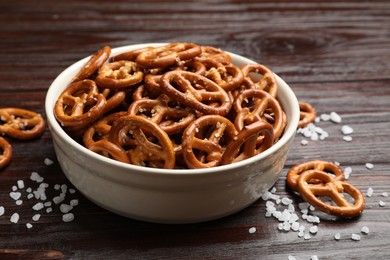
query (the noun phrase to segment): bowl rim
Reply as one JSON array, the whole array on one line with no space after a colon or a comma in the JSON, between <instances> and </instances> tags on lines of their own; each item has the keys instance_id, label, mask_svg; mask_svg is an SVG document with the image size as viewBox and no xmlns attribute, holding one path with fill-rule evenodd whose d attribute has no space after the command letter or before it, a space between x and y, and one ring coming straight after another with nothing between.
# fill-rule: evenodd
<instances>
[{"instance_id":1,"label":"bowl rim","mask_svg":"<svg viewBox=\"0 0 390 260\"><path fill-rule=\"evenodd\" d=\"M291 103L293 109L291 118L287 122L287 126L283 133L282 137L275 144L265 151L253 157L237 162L230 164L207 168L195 169L168 169L154 168L135 165L125 163L111 159L96 153L90 150L75 140L66 133L54 116L54 109L55 103L61 93L69 84L71 79L81 67L85 63L89 60L92 54L72 64L62 71L52 82L47 91L45 99L45 111L50 131L53 132L66 143L67 143L73 148L77 150L85 156L102 162L109 165L127 170L132 174L136 173L145 174L168 174L169 176L178 175L192 175L207 174L211 173L215 174L242 168L261 160L271 155L281 148L295 135L299 119L299 107L297 98L290 86L274 72L277 82L284 84L283 88L287 97ZM162 46L168 43L143 43L141 44L135 44L112 48L110 57L126 51L134 50L148 46ZM258 63L250 59L228 51L226 51L232 58L232 60L238 59L245 63ZM62 86L61 91L56 90L57 86ZM64 83L68 77L67 84Z\"/></svg>"}]
</instances>

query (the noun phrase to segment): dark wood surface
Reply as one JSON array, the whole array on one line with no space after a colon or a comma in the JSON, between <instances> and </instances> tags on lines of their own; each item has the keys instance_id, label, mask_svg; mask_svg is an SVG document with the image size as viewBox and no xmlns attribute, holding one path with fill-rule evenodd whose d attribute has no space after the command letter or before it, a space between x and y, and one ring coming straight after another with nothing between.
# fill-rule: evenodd
<instances>
[{"instance_id":1,"label":"dark wood surface","mask_svg":"<svg viewBox=\"0 0 390 260\"><path fill-rule=\"evenodd\" d=\"M268 66L292 86L299 100L310 102L320 114L334 111L343 117L341 123L322 122L316 124L331 134L325 141L310 141L306 147L301 145L302 135L296 136L281 177L275 185L277 194L293 199L296 207L301 200L285 189L285 174L292 165L312 159L319 159L340 162L342 167L352 167L353 171L349 181L365 193L370 186L374 191L373 197L366 197L366 208L360 217L348 220L322 219L317 233L307 240L298 237L296 232L282 232L277 229L278 220L265 217L265 202L261 199L243 211L222 219L205 223L186 225L163 225L140 222L115 215L95 205L78 193L67 195L66 200L78 199L80 204L72 210L76 220L68 223L62 222L62 214L55 204L51 213L43 213L39 221L33 221L35 199L28 200L22 191L23 205L16 205L9 195L18 180L24 180L26 187L37 188L38 184L30 180L31 172L38 172L50 186L47 190L48 199L58 195L58 191L53 188L55 184L66 184L71 187L57 164L48 128L41 138L25 142L8 139L14 148L14 155L10 165L0 171L0 205L6 209L0 220L0 259L284 259L291 255L299 259L308 259L315 254L320 259L390 259L390 197L380 196L384 192L390 192L390 5L387 1L216 1L104 1L58 0L16 1L0 0L0 107L19 107L33 110L44 114L44 100L47 89L56 76L70 64L94 52L105 44L114 47L137 43L185 41L214 46L245 56ZM352 142L342 141L341 125L350 125L354 130ZM16 211L21 217L17 224L10 223L10 217ZM361 235L361 241L352 241L352 232ZM51 158L55 164L47 166L43 163L45 158ZM371 231L366 235L359 231L366 225ZM368 162L374 164L374 169L368 170L364 165ZM342 234L339 242L334 239L335 233ZM255 234L248 233L251 227L257 228ZM380 199L387 204L383 207L378 206ZM34 226L29 230L25 223L30 223Z\"/></svg>"}]
</instances>

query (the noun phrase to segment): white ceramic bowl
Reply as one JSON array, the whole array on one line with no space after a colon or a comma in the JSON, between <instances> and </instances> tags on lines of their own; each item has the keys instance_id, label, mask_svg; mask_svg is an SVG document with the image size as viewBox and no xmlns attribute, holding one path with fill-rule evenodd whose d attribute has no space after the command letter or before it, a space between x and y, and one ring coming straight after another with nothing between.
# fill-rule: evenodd
<instances>
[{"instance_id":1,"label":"white ceramic bowl","mask_svg":"<svg viewBox=\"0 0 390 260\"><path fill-rule=\"evenodd\" d=\"M205 169L187 170L175 170L157 169L131 165L119 162L99 155L89 150L75 141L64 131L56 120L53 111L56 100L72 79L90 57L77 62L66 69L56 78L48 90L45 103L48 125L52 135L55 151L60 165L64 173L71 183L84 195L94 203L112 212L138 220L161 223L191 223L211 220L223 217L241 210L259 199L264 192L271 188L278 178L284 166L287 156L289 147L295 134L299 118L299 105L296 97L291 89L280 77L276 76L279 87L278 98L287 116L288 121L282 138L268 150L256 156L234 164ZM112 55L148 46L158 46L163 44L139 44L112 49ZM253 61L231 53L233 63L239 66Z\"/></svg>"}]
</instances>

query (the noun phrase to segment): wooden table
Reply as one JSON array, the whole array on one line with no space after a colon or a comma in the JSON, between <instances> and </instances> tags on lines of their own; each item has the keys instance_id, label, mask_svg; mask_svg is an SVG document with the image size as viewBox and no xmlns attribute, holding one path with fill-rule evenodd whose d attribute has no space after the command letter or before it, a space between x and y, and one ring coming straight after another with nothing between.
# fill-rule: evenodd
<instances>
[{"instance_id":1,"label":"wooden table","mask_svg":"<svg viewBox=\"0 0 390 260\"><path fill-rule=\"evenodd\" d=\"M281 176L275 185L277 195L293 199L296 208L301 200L285 189L285 173L294 164L314 159L337 161L342 168L351 167L352 173L348 181L366 193L370 186L374 192L371 197L366 197L366 208L360 217L348 220L321 219L317 234L312 234L310 239L299 238L296 232L279 231L277 219L265 217L265 202L261 199L243 211L222 219L205 223L186 225L167 225L144 223L115 215L95 205L78 193L69 193L70 184L63 174L56 160L48 128L41 138L30 141L19 141L7 138L15 150L11 164L0 171L0 205L6 209L0 220L0 259L18 258L25 259L288 259L289 255L301 259L308 259L315 254L320 259L390 259L390 197L382 196L390 190L390 4L386 1L266 1L129 1L66 0L8 1L2 0L0 6L0 106L25 108L44 114L44 102L46 91L56 76L69 65L105 45L116 47L135 43L184 41L215 46L250 58L269 67L291 85L299 100L311 103L319 115L337 112L342 118L342 123L322 122L315 124L330 133L324 141L310 141L306 146L301 145L302 135L297 134ZM79 205L73 208L75 221L64 223L58 205L53 203L52 212L38 211L42 214L38 222L31 219L37 212L31 208L38 202L35 198L27 199L26 188L36 189L40 185L30 179L31 172L37 172L49 186L46 191L48 200L58 195L57 185L67 184L68 190L65 202L78 198ZM19 180L24 180L25 188L21 190L23 203L17 206L10 193ZM354 129L351 142L344 141L340 128L346 124ZM9 222L13 213L18 213L20 218L17 224ZM361 241L351 240L351 233L360 234ZM47 157L55 163L49 166L43 163ZM369 234L360 233L363 226L369 227ZM375 167L370 170L366 168L365 163L372 163ZM342 238L337 242L333 236L339 232ZM312 225L300 219L308 228ZM27 228L25 223L32 223L32 228ZM380 206L378 201L383 201L386 205Z\"/></svg>"}]
</instances>

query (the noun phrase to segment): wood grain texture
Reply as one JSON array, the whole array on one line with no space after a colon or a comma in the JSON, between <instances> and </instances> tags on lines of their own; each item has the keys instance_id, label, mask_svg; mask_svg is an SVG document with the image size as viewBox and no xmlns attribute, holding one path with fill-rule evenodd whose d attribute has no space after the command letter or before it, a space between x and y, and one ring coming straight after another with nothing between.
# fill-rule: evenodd
<instances>
[{"instance_id":1,"label":"wood grain texture","mask_svg":"<svg viewBox=\"0 0 390 260\"><path fill-rule=\"evenodd\" d=\"M248 57L269 67L291 85L299 99L310 103L316 108L318 114L336 112L342 116L342 123L321 122L317 124L331 135L324 141L310 141L306 147L299 144L303 137L297 134L281 176L275 185L278 195L292 198L296 207L301 200L285 187L285 173L294 164L313 159L320 159L340 162L342 167L350 166L353 170L349 181L365 193L370 186L374 189L373 197L366 197L366 209L359 218L348 220L337 220L324 217L319 225L319 232L308 240L298 237L296 232L282 232L277 229L278 221L265 217L265 202L260 200L241 212L216 221L189 225L161 225L140 222L115 215L93 204L77 192L66 197L79 199L79 205L74 208L75 220L65 224L57 205L53 205L53 213L43 213L39 221L33 221L32 216L37 213L32 208L36 200L28 200L23 192L23 205L17 206L9 194L18 180L23 179L27 187L38 187L29 179L32 171L38 172L50 186L47 192L49 199L59 194L54 188L54 184L66 184L70 187L56 160L49 130L40 138L26 142L7 139L13 144L14 154L11 164L0 172L0 206L4 206L6 212L0 218L0 259L287 259L289 254L304 260L315 254L321 259L390 259L390 198L380 195L390 190L390 1L255 1L152 1L44 0L0 1L0 107L22 107L44 114L44 102L46 91L56 76L70 64L94 52L105 44L114 47L137 43L185 41L214 46ZM353 142L343 142L340 127L345 124L354 128ZM10 223L10 216L16 212L21 216L18 224ZM351 241L351 233L361 234L361 241ZM359 232L364 225L370 228L370 234L364 235ZM45 158L53 159L54 165L46 166L43 162ZM374 169L368 170L365 166L366 162L374 163ZM341 234L340 242L333 239L336 232ZM380 199L387 203L383 208L378 205ZM251 234L247 231L256 226L256 232ZM34 228L26 229L26 223L31 223Z\"/></svg>"}]
</instances>

